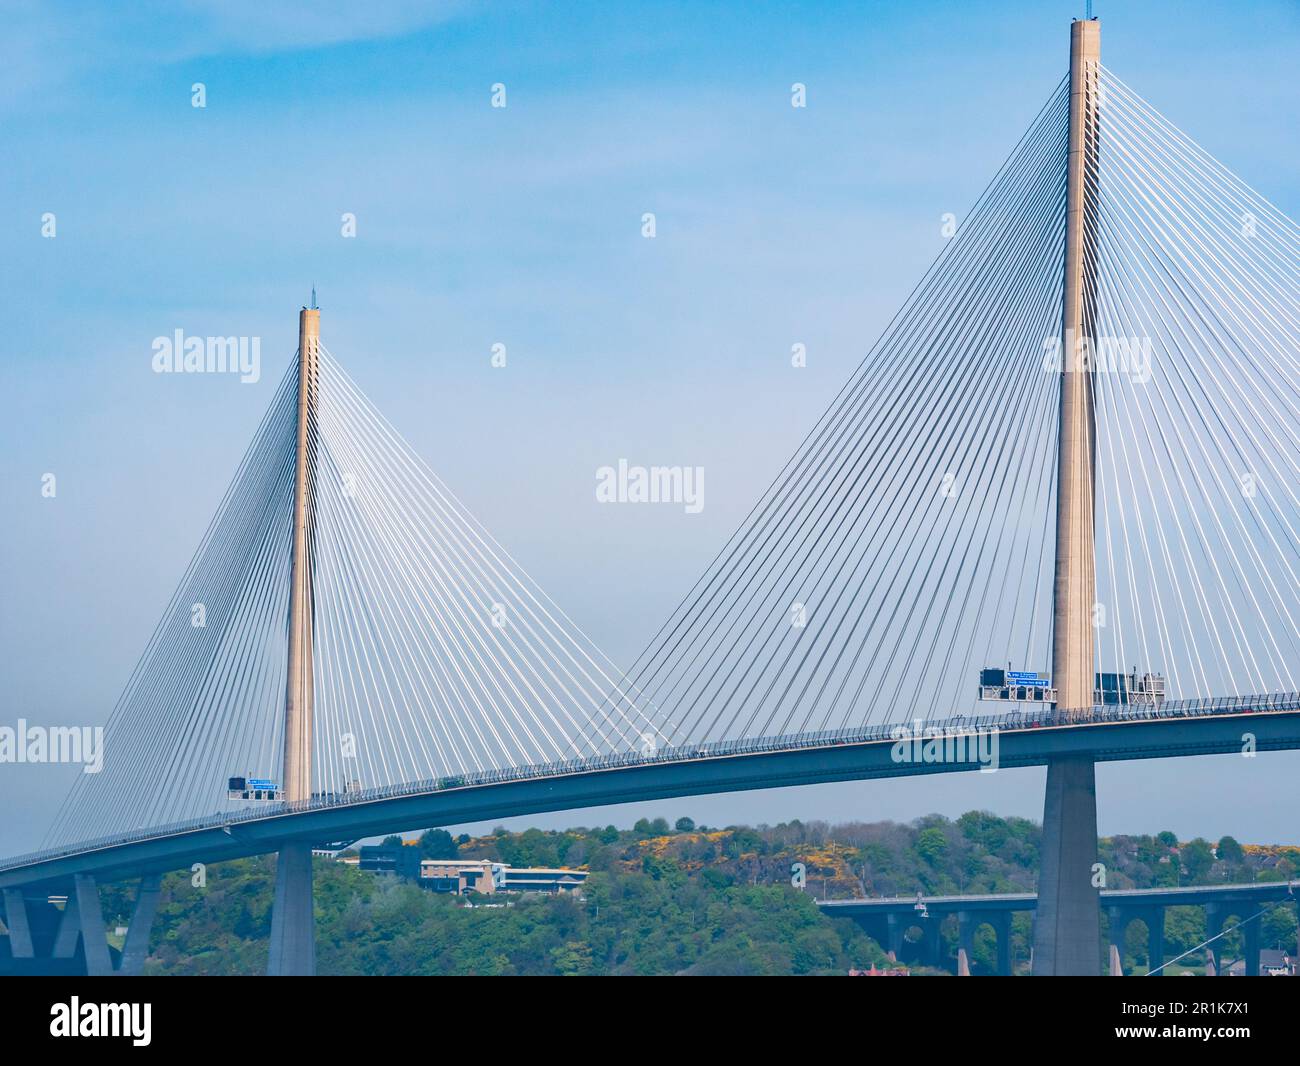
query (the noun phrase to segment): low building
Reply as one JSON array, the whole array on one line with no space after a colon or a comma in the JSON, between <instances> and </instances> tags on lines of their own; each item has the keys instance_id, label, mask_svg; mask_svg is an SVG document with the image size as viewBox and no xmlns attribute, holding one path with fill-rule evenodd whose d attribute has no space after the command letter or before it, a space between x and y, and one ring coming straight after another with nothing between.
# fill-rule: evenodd
<instances>
[{"instance_id":1,"label":"low building","mask_svg":"<svg viewBox=\"0 0 1300 1066\"><path fill-rule=\"evenodd\" d=\"M513 868L507 865L504 869L503 891L521 891L560 894L578 891L588 878L588 871L562 868Z\"/></svg>"},{"instance_id":2,"label":"low building","mask_svg":"<svg viewBox=\"0 0 1300 1066\"><path fill-rule=\"evenodd\" d=\"M1261 951L1260 974L1264 976L1295 976L1297 972L1297 959L1282 950L1265 949Z\"/></svg>"},{"instance_id":3,"label":"low building","mask_svg":"<svg viewBox=\"0 0 1300 1066\"><path fill-rule=\"evenodd\" d=\"M489 894L500 892L540 892L558 894L578 891L587 878L588 871L563 868L516 868L507 864L484 859L441 860L425 859L420 864L420 882L430 890L461 895L470 892Z\"/></svg>"},{"instance_id":4,"label":"low building","mask_svg":"<svg viewBox=\"0 0 1300 1066\"><path fill-rule=\"evenodd\" d=\"M1263 976L1295 976L1297 960L1281 950L1273 949L1260 949L1259 974ZM1245 972L1245 962L1241 958L1228 965L1225 972L1227 976L1243 976Z\"/></svg>"},{"instance_id":5,"label":"low building","mask_svg":"<svg viewBox=\"0 0 1300 1066\"><path fill-rule=\"evenodd\" d=\"M358 865L361 870L415 880L421 875L419 849L413 843L409 845L384 844L378 845L365 845L360 848Z\"/></svg>"},{"instance_id":6,"label":"low building","mask_svg":"<svg viewBox=\"0 0 1300 1066\"><path fill-rule=\"evenodd\" d=\"M452 860L423 859L420 864L419 876L422 886L434 891L462 895L468 892L488 894L498 891L502 876L503 864L489 860L468 859Z\"/></svg>"}]
</instances>

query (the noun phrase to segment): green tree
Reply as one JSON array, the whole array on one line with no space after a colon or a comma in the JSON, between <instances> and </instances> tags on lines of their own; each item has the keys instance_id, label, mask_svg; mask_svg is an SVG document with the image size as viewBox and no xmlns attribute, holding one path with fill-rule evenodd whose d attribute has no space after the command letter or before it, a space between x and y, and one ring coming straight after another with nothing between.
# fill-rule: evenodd
<instances>
[{"instance_id":1,"label":"green tree","mask_svg":"<svg viewBox=\"0 0 1300 1066\"><path fill-rule=\"evenodd\" d=\"M1224 836L1219 841L1216 850L1219 860L1235 865L1240 863L1245 859L1244 851L1238 841L1230 836Z\"/></svg>"},{"instance_id":2,"label":"green tree","mask_svg":"<svg viewBox=\"0 0 1300 1066\"><path fill-rule=\"evenodd\" d=\"M936 826L924 830L919 834L915 847L921 858L931 866L938 866L947 855L949 846L947 838L942 830Z\"/></svg>"},{"instance_id":3,"label":"green tree","mask_svg":"<svg viewBox=\"0 0 1300 1066\"><path fill-rule=\"evenodd\" d=\"M1206 878L1214 864L1214 854L1207 840L1198 837L1184 846L1181 850L1181 862L1187 873L1189 883L1196 883Z\"/></svg>"},{"instance_id":4,"label":"green tree","mask_svg":"<svg viewBox=\"0 0 1300 1066\"><path fill-rule=\"evenodd\" d=\"M980 811L972 811L960 816L956 822L964 837L974 843L980 844L991 851L997 851L1005 845L1010 835L1010 827L1006 821L988 812Z\"/></svg>"},{"instance_id":5,"label":"green tree","mask_svg":"<svg viewBox=\"0 0 1300 1066\"><path fill-rule=\"evenodd\" d=\"M580 941L568 941L564 945L550 949L550 959L557 975L580 976L592 973L592 952L590 944Z\"/></svg>"},{"instance_id":6,"label":"green tree","mask_svg":"<svg viewBox=\"0 0 1300 1066\"><path fill-rule=\"evenodd\" d=\"M422 858L435 859L455 859L458 855L459 849L456 841L444 829L430 829L421 835L419 842L419 849Z\"/></svg>"}]
</instances>

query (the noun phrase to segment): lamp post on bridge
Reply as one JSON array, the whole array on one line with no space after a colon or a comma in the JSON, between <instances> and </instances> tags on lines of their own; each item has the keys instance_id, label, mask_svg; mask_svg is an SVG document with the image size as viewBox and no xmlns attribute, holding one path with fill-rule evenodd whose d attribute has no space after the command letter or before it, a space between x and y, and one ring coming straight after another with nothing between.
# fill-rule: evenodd
<instances>
[{"instance_id":1,"label":"lamp post on bridge","mask_svg":"<svg viewBox=\"0 0 1300 1066\"><path fill-rule=\"evenodd\" d=\"M1089 709L1094 703L1093 609L1095 594L1094 502L1095 472L1095 412L1090 350L1095 313L1096 241L1085 220L1089 201L1096 198L1100 61L1100 23L1097 19L1074 20L1071 30L1067 187L1059 418L1057 520L1053 623L1053 675L1058 709ZM1099 974L1100 912L1098 888L1093 882L1097 854L1095 764L1090 756L1069 756L1048 763L1033 964L1035 975L1095 975Z\"/></svg>"},{"instance_id":2,"label":"lamp post on bridge","mask_svg":"<svg viewBox=\"0 0 1300 1066\"><path fill-rule=\"evenodd\" d=\"M285 799L291 803L310 800L312 781L313 707L313 559L315 515L312 475L319 362L319 315L313 288L313 307L300 310L297 424L289 624L288 664L285 709L283 784ZM278 854L268 967L270 975L314 975L315 959L311 842L291 841L283 844Z\"/></svg>"}]
</instances>

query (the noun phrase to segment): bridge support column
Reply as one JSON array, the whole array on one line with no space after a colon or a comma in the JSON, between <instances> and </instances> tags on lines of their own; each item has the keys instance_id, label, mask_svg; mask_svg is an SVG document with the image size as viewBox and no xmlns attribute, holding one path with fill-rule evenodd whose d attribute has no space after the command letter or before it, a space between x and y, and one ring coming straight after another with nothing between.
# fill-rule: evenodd
<instances>
[{"instance_id":1,"label":"bridge support column","mask_svg":"<svg viewBox=\"0 0 1300 1066\"><path fill-rule=\"evenodd\" d=\"M80 929L88 976L107 976L113 973L97 885L93 877L79 873L74 879L74 889L79 920L73 934L73 948L75 952L75 933Z\"/></svg>"},{"instance_id":2,"label":"bridge support column","mask_svg":"<svg viewBox=\"0 0 1300 1066\"><path fill-rule=\"evenodd\" d=\"M1107 909L1109 950L1108 955L1109 963L1108 976L1123 976L1123 952L1127 927L1132 918L1122 907L1111 907Z\"/></svg>"},{"instance_id":3,"label":"bridge support column","mask_svg":"<svg viewBox=\"0 0 1300 1066\"><path fill-rule=\"evenodd\" d=\"M1100 940L1100 907L1098 890L1093 883L1097 851L1095 769L1091 757L1069 757L1052 761L1048 769L1035 932L1034 975L1098 975Z\"/></svg>"},{"instance_id":4,"label":"bridge support column","mask_svg":"<svg viewBox=\"0 0 1300 1066\"><path fill-rule=\"evenodd\" d=\"M926 964L937 968L942 965L943 957L943 943L941 933L941 918L936 914L922 920L923 933L923 957Z\"/></svg>"},{"instance_id":5,"label":"bridge support column","mask_svg":"<svg viewBox=\"0 0 1300 1066\"><path fill-rule=\"evenodd\" d=\"M957 915L958 927L957 976L971 976L970 968L973 952L974 933L977 926L977 917L969 912L959 911Z\"/></svg>"},{"instance_id":6,"label":"bridge support column","mask_svg":"<svg viewBox=\"0 0 1300 1066\"><path fill-rule=\"evenodd\" d=\"M1244 976L1260 976L1260 941L1261 937L1260 918L1245 923L1242 928L1244 943Z\"/></svg>"},{"instance_id":7,"label":"bridge support column","mask_svg":"<svg viewBox=\"0 0 1300 1066\"><path fill-rule=\"evenodd\" d=\"M275 892L273 901L268 974L274 976L315 976L314 912L311 846L309 842L285 842L278 855Z\"/></svg>"},{"instance_id":8,"label":"bridge support column","mask_svg":"<svg viewBox=\"0 0 1300 1066\"><path fill-rule=\"evenodd\" d=\"M124 943L119 969L120 974L130 976L141 975L148 950L150 935L160 896L161 874L149 874L141 879L135 906Z\"/></svg>"},{"instance_id":9,"label":"bridge support column","mask_svg":"<svg viewBox=\"0 0 1300 1066\"><path fill-rule=\"evenodd\" d=\"M905 919L900 915L889 913L886 917L886 945L887 953L891 961L897 962L900 956L905 933Z\"/></svg>"},{"instance_id":10,"label":"bridge support column","mask_svg":"<svg viewBox=\"0 0 1300 1066\"><path fill-rule=\"evenodd\" d=\"M77 893L75 889L69 893L62 913L51 949L51 957L61 959L71 958L75 955L78 937L80 933L80 923Z\"/></svg>"},{"instance_id":11,"label":"bridge support column","mask_svg":"<svg viewBox=\"0 0 1300 1066\"><path fill-rule=\"evenodd\" d=\"M1205 905L1206 925L1206 934L1207 938L1215 937L1221 932L1225 921L1226 915L1221 904L1212 902ZM1222 967L1222 939L1214 939L1207 948L1207 969L1212 970L1212 976L1223 976Z\"/></svg>"},{"instance_id":12,"label":"bridge support column","mask_svg":"<svg viewBox=\"0 0 1300 1066\"><path fill-rule=\"evenodd\" d=\"M1164 932L1165 910L1162 906L1153 909L1146 918L1146 922L1148 930L1148 973L1163 977L1165 971L1159 968L1164 965Z\"/></svg>"},{"instance_id":13,"label":"bridge support column","mask_svg":"<svg viewBox=\"0 0 1300 1066\"><path fill-rule=\"evenodd\" d=\"M9 932L11 954L15 958L33 958L35 953L25 899L20 888L5 888L3 894L5 909L6 925Z\"/></svg>"},{"instance_id":14,"label":"bridge support column","mask_svg":"<svg viewBox=\"0 0 1300 1066\"><path fill-rule=\"evenodd\" d=\"M996 958L997 974L1010 977L1013 973L1012 952L1012 913L1009 911L993 915L989 919L995 931L996 943Z\"/></svg>"}]
</instances>

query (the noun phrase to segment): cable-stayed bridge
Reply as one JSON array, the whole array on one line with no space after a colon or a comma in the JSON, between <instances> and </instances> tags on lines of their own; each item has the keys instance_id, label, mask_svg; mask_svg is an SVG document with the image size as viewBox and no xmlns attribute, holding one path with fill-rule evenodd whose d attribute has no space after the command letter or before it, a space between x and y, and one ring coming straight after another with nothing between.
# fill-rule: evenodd
<instances>
[{"instance_id":1,"label":"cable-stayed bridge","mask_svg":"<svg viewBox=\"0 0 1300 1066\"><path fill-rule=\"evenodd\" d=\"M298 350L197 552L108 721L103 772L81 777L56 816L42 852L0 861L6 923L27 955L84 950L91 971L105 968L94 879L143 875L137 934L123 961L138 966L161 870L267 851L279 851L271 971L312 972L311 845L434 825L645 799L835 780L1030 765L1049 766L1034 968L1041 973L1097 972L1099 962L1094 765L1097 761L1300 747L1300 526L1298 409L1300 230L1101 65L1098 22L1074 22L1070 70L902 309L743 523L630 669L617 669L474 518L365 397L321 339L318 309L300 312ZM62 888L76 904L52 914L40 901Z\"/></svg>"}]
</instances>

